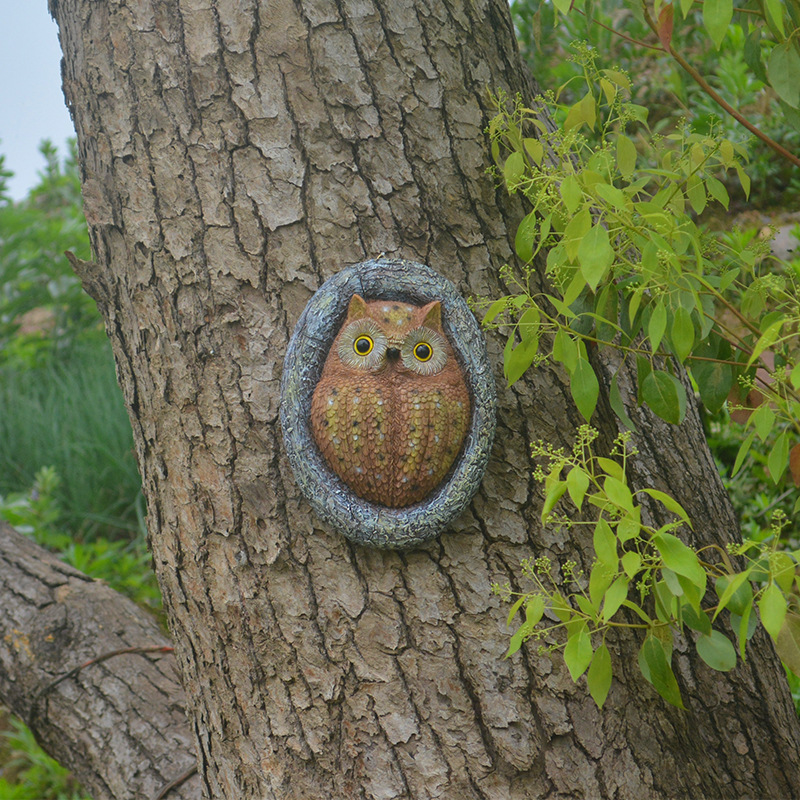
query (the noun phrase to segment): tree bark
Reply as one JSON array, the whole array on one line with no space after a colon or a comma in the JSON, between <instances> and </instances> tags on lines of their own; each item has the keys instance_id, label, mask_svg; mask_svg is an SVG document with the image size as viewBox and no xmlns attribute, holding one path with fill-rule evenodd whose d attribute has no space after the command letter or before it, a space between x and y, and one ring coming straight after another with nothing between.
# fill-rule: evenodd
<instances>
[{"instance_id":1,"label":"tree bark","mask_svg":"<svg viewBox=\"0 0 800 800\"><path fill-rule=\"evenodd\" d=\"M277 419L280 366L291 329L312 292L341 266L383 253L428 263L470 296L504 294L499 268L514 258L510 242L524 209L487 175L488 88L531 96L532 87L520 65L506 0L50 0L64 50L64 89L76 123L86 211L97 261L77 268L105 318L133 428L148 506L152 552L180 662L205 792L212 798L477 798L614 797L790 797L800 785L799 731L779 662L765 637L756 638L747 662L728 674L712 673L687 647L675 656L687 712L668 707L638 675L636 637L622 634L612 643L616 680L602 712L562 665L528 647L507 661L506 608L489 592L492 581L516 580L520 559L543 555L588 564L581 534L540 528L540 487L531 479L530 440L570 447L580 421L563 374L545 366L501 393L497 444L486 478L473 504L438 541L403 554L355 547L312 518L287 469ZM703 542L726 542L737 527L693 411L679 429L632 408L640 430L632 473L638 484L669 490L688 509ZM607 443L618 425L605 401L595 417ZM608 383L618 364L597 360ZM500 342L488 343L500 373Z\"/></svg>"},{"instance_id":2,"label":"tree bark","mask_svg":"<svg viewBox=\"0 0 800 800\"><path fill-rule=\"evenodd\" d=\"M123 649L165 647L170 644L154 618L115 591L68 566L0 520L0 677L0 697L10 710L28 722L44 749L71 769L94 798L153 800L164 786L190 770L195 761L191 731L185 717L185 701L172 654L146 653L122 653L93 665L86 662ZM199 778L194 777L169 793L169 799L197 800L201 795ZM70 676L66 673L81 665L87 665Z\"/></svg>"}]
</instances>

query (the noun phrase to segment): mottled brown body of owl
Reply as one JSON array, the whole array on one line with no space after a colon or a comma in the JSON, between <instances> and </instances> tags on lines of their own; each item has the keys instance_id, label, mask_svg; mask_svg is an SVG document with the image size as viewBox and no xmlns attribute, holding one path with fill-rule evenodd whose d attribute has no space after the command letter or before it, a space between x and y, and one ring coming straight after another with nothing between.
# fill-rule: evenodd
<instances>
[{"instance_id":1,"label":"mottled brown body of owl","mask_svg":"<svg viewBox=\"0 0 800 800\"><path fill-rule=\"evenodd\" d=\"M332 346L311 401L311 426L316 442L331 468L360 498L389 507L404 507L421 501L441 483L461 449L471 418L470 398L464 376L441 326L441 305L437 300L422 307L393 301L367 301L354 294L346 318Z\"/></svg>"}]
</instances>

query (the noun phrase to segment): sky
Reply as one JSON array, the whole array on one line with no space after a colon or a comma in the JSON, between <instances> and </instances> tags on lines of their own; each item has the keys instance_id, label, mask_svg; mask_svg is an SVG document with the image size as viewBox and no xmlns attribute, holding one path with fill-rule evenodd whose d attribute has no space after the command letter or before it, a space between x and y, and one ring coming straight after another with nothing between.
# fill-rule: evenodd
<instances>
[{"instance_id":1,"label":"sky","mask_svg":"<svg viewBox=\"0 0 800 800\"><path fill-rule=\"evenodd\" d=\"M66 140L75 135L74 130L61 88L60 67L61 54L56 25L47 11L47 0L0 0L0 154L5 155L5 167L15 173L9 184L9 191L13 199L22 199L37 180L37 173L44 168L44 159L37 149L43 139L51 139L62 155L66 152Z\"/></svg>"}]
</instances>

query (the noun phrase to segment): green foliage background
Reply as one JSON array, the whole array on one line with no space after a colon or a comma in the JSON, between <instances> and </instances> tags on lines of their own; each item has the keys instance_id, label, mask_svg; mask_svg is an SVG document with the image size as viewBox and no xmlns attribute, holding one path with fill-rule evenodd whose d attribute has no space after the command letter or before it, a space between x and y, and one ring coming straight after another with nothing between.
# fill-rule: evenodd
<instances>
[{"instance_id":1,"label":"green foliage background","mask_svg":"<svg viewBox=\"0 0 800 800\"><path fill-rule=\"evenodd\" d=\"M0 155L0 516L75 567L126 594L140 604L157 612L161 600L145 545L144 510L129 421L116 380L112 355L99 313L74 274L64 254L68 249L84 260L92 255L83 211L74 148L62 159L47 141L41 147L44 163L39 182L22 202L11 202L7 189L8 172ZM0 800L88 800L69 773L41 751L27 727L0 711Z\"/></svg>"}]
</instances>

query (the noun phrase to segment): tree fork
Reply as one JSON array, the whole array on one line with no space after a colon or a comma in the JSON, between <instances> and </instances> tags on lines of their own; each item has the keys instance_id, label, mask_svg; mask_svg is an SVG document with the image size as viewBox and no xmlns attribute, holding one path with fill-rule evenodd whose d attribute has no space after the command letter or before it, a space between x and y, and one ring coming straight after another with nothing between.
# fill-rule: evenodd
<instances>
[{"instance_id":1,"label":"tree fork","mask_svg":"<svg viewBox=\"0 0 800 800\"><path fill-rule=\"evenodd\" d=\"M182 671L206 795L216 798L402 798L689 797L791 796L800 782L798 725L778 659L763 638L731 675L712 673L689 648L674 655L688 712L668 708L638 675L636 637L623 632L611 643L617 679L602 712L559 660L540 657L532 645L506 661L506 610L490 592L491 581L513 579L521 559L543 555L588 566L587 543L571 532L540 529L540 490L531 477L528 443L536 438L569 448L580 420L563 373L543 367L501 393L497 445L486 479L471 507L440 540L404 554L355 547L316 524L290 478L276 420L281 361L291 329L312 292L342 266L384 253L430 264L470 296L505 294L498 268L513 259L513 232L525 210L486 174L488 144L482 132L492 112L486 89L533 93L518 56L506 0L269 0L60 0L52 3L64 50L63 87L76 124L87 218L99 269L78 270L103 310L131 420L147 501L151 547ZM630 466L639 486L667 487L688 510L705 542L724 543L737 526L694 413L677 429L636 410L638 455ZM610 442L618 426L607 402L600 405L595 423ZM611 359L604 366L606 382L620 365ZM499 372L501 344L489 341ZM635 395L623 372L618 385Z\"/></svg>"}]
</instances>

